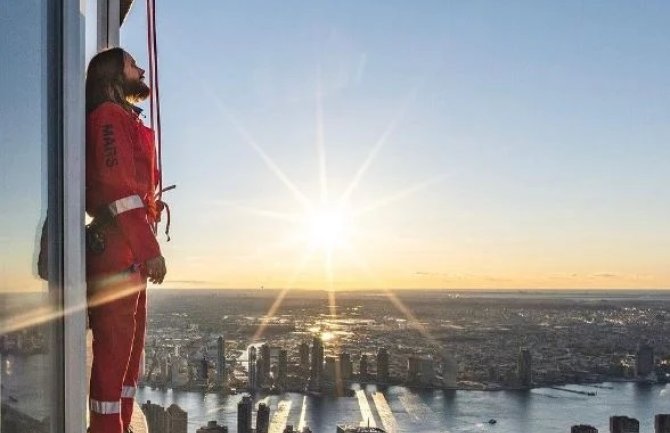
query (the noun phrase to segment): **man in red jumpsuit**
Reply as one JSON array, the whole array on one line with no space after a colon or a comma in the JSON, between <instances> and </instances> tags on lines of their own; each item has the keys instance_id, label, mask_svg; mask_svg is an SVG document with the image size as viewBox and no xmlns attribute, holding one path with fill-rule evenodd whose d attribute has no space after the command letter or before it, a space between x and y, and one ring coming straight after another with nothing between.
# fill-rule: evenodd
<instances>
[{"instance_id":1,"label":"man in red jumpsuit","mask_svg":"<svg viewBox=\"0 0 670 433\"><path fill-rule=\"evenodd\" d=\"M144 345L146 321L146 292L147 280L160 285L167 271L153 228L159 217L156 204L157 174L153 131L144 126L134 105L150 96L150 88L143 82L144 72L130 55L119 47L99 53L90 61L86 79L86 211L93 219L96 230L104 242L103 248L87 248L87 272L89 316L93 337L93 358L89 401L91 433L128 433L138 379L141 355Z\"/></svg>"}]
</instances>

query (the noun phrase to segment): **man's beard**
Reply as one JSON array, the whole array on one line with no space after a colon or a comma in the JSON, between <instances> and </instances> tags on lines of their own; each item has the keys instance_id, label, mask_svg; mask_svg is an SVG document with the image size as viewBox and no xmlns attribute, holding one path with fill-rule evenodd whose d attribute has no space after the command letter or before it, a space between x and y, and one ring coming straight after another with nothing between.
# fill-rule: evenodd
<instances>
[{"instance_id":1,"label":"man's beard","mask_svg":"<svg viewBox=\"0 0 670 433\"><path fill-rule=\"evenodd\" d=\"M149 97L151 91L149 87L144 83L138 79L133 81L124 80L123 85L123 91L126 98L131 102L135 103L143 101Z\"/></svg>"}]
</instances>

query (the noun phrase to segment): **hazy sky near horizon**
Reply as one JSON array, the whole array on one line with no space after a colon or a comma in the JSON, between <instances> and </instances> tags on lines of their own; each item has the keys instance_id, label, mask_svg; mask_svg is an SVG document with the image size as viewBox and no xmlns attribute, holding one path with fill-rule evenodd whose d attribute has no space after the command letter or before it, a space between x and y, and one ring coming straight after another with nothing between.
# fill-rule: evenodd
<instances>
[{"instance_id":1,"label":"hazy sky near horizon","mask_svg":"<svg viewBox=\"0 0 670 433\"><path fill-rule=\"evenodd\" d=\"M172 207L172 242L162 243L168 266L167 287L439 288L670 288L670 146L670 27L670 3L518 1L510 2L391 1L237 2L226 1L158 2L158 13L165 183L179 186L165 197ZM136 1L122 31L122 45L146 66L145 4ZM344 220L333 246L327 229L314 235L309 208L332 216L340 202Z\"/></svg>"},{"instance_id":2,"label":"hazy sky near horizon","mask_svg":"<svg viewBox=\"0 0 670 433\"><path fill-rule=\"evenodd\" d=\"M179 184L169 199L173 207L173 241L164 245L172 285L229 287L290 286L317 288L416 287L670 287L670 169L670 53L669 4L664 2L507 2L379 1L297 2L208 2L193 6L172 2L158 4L166 182ZM302 204L267 163L271 160L316 209L322 204L322 172L327 184L327 203L336 204L365 165L348 203L351 209L363 209L391 197L397 198L352 219L345 237L349 245L332 250L332 281L320 246L301 269L299 265L311 239L291 242L309 231L309 223L282 221L279 216L304 213ZM144 13L137 4L123 30L122 43L144 63ZM322 117L318 121L319 93ZM320 124L323 147L319 152Z\"/></svg>"}]
</instances>

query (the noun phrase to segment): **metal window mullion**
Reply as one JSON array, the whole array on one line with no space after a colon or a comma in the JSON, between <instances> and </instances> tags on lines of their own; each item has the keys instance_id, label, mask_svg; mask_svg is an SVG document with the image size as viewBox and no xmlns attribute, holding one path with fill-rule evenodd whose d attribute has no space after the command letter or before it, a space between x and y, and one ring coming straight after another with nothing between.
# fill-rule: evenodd
<instances>
[{"instance_id":1,"label":"metal window mullion","mask_svg":"<svg viewBox=\"0 0 670 433\"><path fill-rule=\"evenodd\" d=\"M82 374L86 369L86 301L84 228L85 196L85 95L84 91L85 51L85 0L60 0L63 12L62 53L62 122L63 148L62 155L63 173L68 173L67 177L63 177L63 254L64 308L67 313L64 317L64 392L67 397L64 404L65 416L65 432L85 433L86 429L87 385L86 374Z\"/></svg>"},{"instance_id":2,"label":"metal window mullion","mask_svg":"<svg viewBox=\"0 0 670 433\"><path fill-rule=\"evenodd\" d=\"M98 25L97 52L109 48L119 46L120 42L120 0L97 0L97 15Z\"/></svg>"},{"instance_id":3,"label":"metal window mullion","mask_svg":"<svg viewBox=\"0 0 670 433\"><path fill-rule=\"evenodd\" d=\"M46 63L42 80L46 83L45 98L47 178L48 263L49 306L55 311L63 311L63 160L63 147L62 122L63 106L62 79L63 75L62 46L63 5L62 0L47 0L45 4L45 35L43 42L46 49ZM51 416L49 418L49 433L65 432L65 418L64 363L65 349L63 344L64 338L64 321L60 314L48 324L49 340L50 395L49 404Z\"/></svg>"}]
</instances>

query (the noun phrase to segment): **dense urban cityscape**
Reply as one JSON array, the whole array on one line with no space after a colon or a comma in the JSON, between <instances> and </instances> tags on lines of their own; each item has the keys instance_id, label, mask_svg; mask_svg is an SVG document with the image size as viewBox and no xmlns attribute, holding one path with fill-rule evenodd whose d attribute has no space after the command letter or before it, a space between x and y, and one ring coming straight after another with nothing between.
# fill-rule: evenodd
<instances>
[{"instance_id":1,"label":"dense urban cityscape","mask_svg":"<svg viewBox=\"0 0 670 433\"><path fill-rule=\"evenodd\" d=\"M288 295L272 316L265 315L278 293L259 292L239 294L211 294L206 303L194 304L196 297L167 292L154 300L148 334L145 385L228 393L244 392L266 394L290 391L315 394L352 395L351 383L373 383L381 387L398 384L422 388L499 390L551 386L565 391L595 395L597 388L590 392L569 390L560 386L570 383L599 383L610 381L666 382L670 376L670 351L665 336L668 330L668 303L640 300L623 302L594 299L503 297L470 297L452 293L430 292L409 296L400 292L391 298L383 294L338 293L336 301L329 301L325 294L308 293ZM613 417L611 432L635 431L625 417ZM573 431L590 431L587 426L576 426ZM238 414L238 432L248 432L247 427L241 427ZM266 411L259 406L259 424ZM661 415L656 423L667 423Z\"/></svg>"},{"instance_id":2,"label":"dense urban cityscape","mask_svg":"<svg viewBox=\"0 0 670 433\"><path fill-rule=\"evenodd\" d=\"M670 382L670 344L666 336L670 327L670 298L574 296L548 293L468 293L429 291L418 293L357 293L293 292L285 295L275 290L249 291L151 291L144 371L140 386L147 389L184 391L242 397L237 404L237 425L219 425L216 420L198 427L197 433L237 431L241 433L293 432L304 433L314 431L304 422L295 426L286 422L287 416L273 414L264 396L297 393L308 396L351 397L366 400L364 386L374 386L370 401L392 417L391 409L383 396L387 388L398 386L416 390L465 390L496 391L547 388L566 395L575 394L587 399L611 388L607 383L628 382L644 385ZM144 400L142 406L151 433L187 433L188 413L176 404L164 406ZM3 336L0 345L3 355L28 356L41 352L46 336L36 327ZM383 413L367 418L361 408L362 419L343 420L337 432L403 432L384 421ZM613 413L610 419L610 432L640 432L638 419ZM670 432L669 416L658 412L654 421L656 432ZM593 432L599 430L575 418L571 432ZM498 421L493 417L484 422L493 427ZM4 412L11 411L11 402L3 404ZM572 384L586 385L580 389L570 388Z\"/></svg>"}]
</instances>

